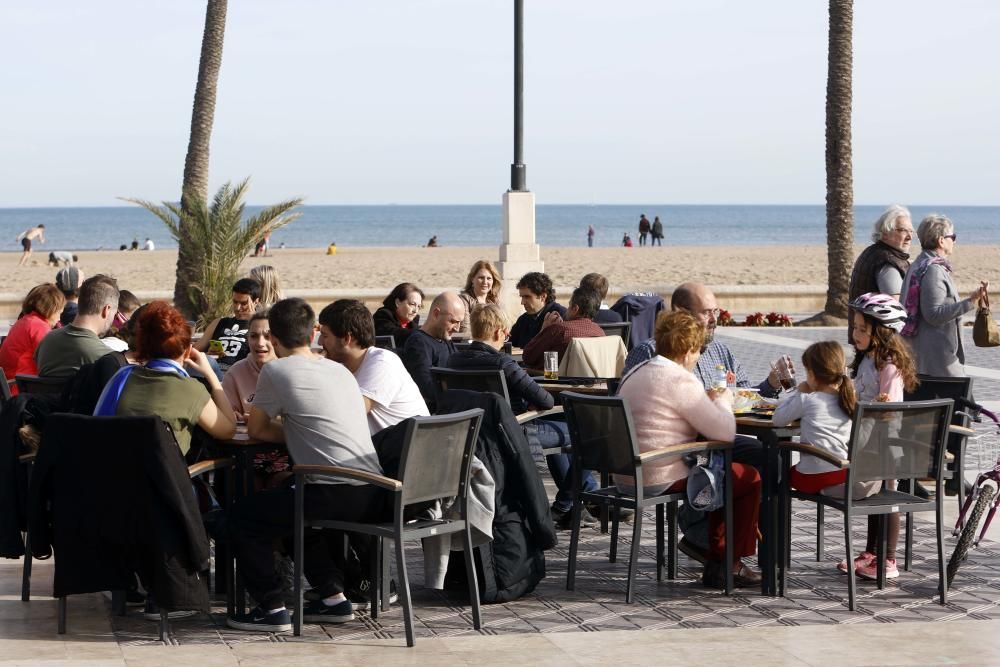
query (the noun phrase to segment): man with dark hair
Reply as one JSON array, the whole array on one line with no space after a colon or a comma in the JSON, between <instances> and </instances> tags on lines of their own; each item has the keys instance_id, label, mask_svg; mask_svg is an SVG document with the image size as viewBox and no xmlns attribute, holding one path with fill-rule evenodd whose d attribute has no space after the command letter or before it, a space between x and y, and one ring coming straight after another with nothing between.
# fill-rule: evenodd
<instances>
[{"instance_id":1,"label":"man with dark hair","mask_svg":"<svg viewBox=\"0 0 1000 667\"><path fill-rule=\"evenodd\" d=\"M405 367L415 382L429 409L433 411L436 405L436 393L430 370L433 367L445 367L449 356L455 349L451 339L452 335L457 332L465 316L465 304L456 292L442 292L432 301L428 317L419 330L408 337L402 352L402 360Z\"/></svg>"},{"instance_id":2,"label":"man with dark hair","mask_svg":"<svg viewBox=\"0 0 1000 667\"><path fill-rule=\"evenodd\" d=\"M114 278L99 274L84 281L81 286L77 314L71 323L46 335L39 344L34 354L40 376L70 377L84 364L94 362L112 351L99 339L109 331L117 311L119 290Z\"/></svg>"},{"instance_id":3,"label":"man with dark hair","mask_svg":"<svg viewBox=\"0 0 1000 667\"><path fill-rule=\"evenodd\" d=\"M261 287L259 282L251 278L237 280L232 289L232 317L218 318L206 327L204 334L194 347L202 352L211 354L210 345L212 341L220 341L222 350L218 353L218 364L225 368L246 357L250 349L246 340L249 329L249 320L253 313L260 307Z\"/></svg>"},{"instance_id":4,"label":"man with dark hair","mask_svg":"<svg viewBox=\"0 0 1000 667\"><path fill-rule=\"evenodd\" d=\"M544 318L551 312L556 311L564 320L566 316L566 308L555 302L555 291L551 280L546 274L538 272L529 272L520 279L516 286L525 313L518 317L510 332L510 341L513 347L524 347L541 329Z\"/></svg>"},{"instance_id":5,"label":"man with dark hair","mask_svg":"<svg viewBox=\"0 0 1000 667\"><path fill-rule=\"evenodd\" d=\"M573 291L565 320L556 313L551 312L545 317L540 332L523 347L522 359L525 366L532 369L542 368L545 351L557 351L561 357L565 352L572 338L600 337L605 335L604 331L592 320L600 305L600 298L596 291L579 286Z\"/></svg>"},{"instance_id":6,"label":"man with dark hair","mask_svg":"<svg viewBox=\"0 0 1000 667\"><path fill-rule=\"evenodd\" d=\"M248 433L253 439L286 444L292 459L299 465L333 465L376 474L383 474L366 423L363 397L353 376L344 366L313 354L310 349L315 319L312 308L300 298L279 300L270 310L268 320L277 359L262 366L248 421ZM289 613L282 600L283 582L274 569L273 541L292 536L294 516L294 490L290 485L250 495L237 501L229 521L229 530L242 578L259 606L247 614L231 616L226 620L230 627L248 631L286 632L292 629ZM344 596L344 566L341 549L331 547L335 542L324 531L305 531L304 571L318 598L304 604L303 620L314 623L342 623L354 619L352 603ZM340 478L319 478L305 488L305 514L335 520L371 522L382 519L386 498L379 488Z\"/></svg>"},{"instance_id":7,"label":"man with dark hair","mask_svg":"<svg viewBox=\"0 0 1000 667\"><path fill-rule=\"evenodd\" d=\"M600 300L600 304L599 309L595 315L594 321L598 323L617 323L622 322L622 318L620 314L612 310L604 303L609 290L609 283L606 277L599 273L588 273L580 281L580 287L594 290L598 293Z\"/></svg>"},{"instance_id":8,"label":"man with dark hair","mask_svg":"<svg viewBox=\"0 0 1000 667\"><path fill-rule=\"evenodd\" d=\"M364 304L357 300L342 299L326 306L319 314L320 334L319 341L327 358L342 364L353 374L360 388L368 418L369 429L372 435L409 417L429 415L428 408L417 386L395 352L374 347L374 323L372 314Z\"/></svg>"}]
</instances>

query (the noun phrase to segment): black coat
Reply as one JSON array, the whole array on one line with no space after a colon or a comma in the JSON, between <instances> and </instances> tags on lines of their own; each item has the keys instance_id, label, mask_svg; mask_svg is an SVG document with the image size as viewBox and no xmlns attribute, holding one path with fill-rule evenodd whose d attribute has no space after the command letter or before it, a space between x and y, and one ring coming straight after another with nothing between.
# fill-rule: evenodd
<instances>
[{"instance_id":1,"label":"black coat","mask_svg":"<svg viewBox=\"0 0 1000 667\"><path fill-rule=\"evenodd\" d=\"M91 417L58 413L48 417L29 487L29 518L32 552L36 558L46 558L56 552L53 596L129 588L135 572L163 609L208 610L207 590L199 574L209 566L209 545L184 460L169 428L158 417Z\"/></svg>"},{"instance_id":2,"label":"black coat","mask_svg":"<svg viewBox=\"0 0 1000 667\"><path fill-rule=\"evenodd\" d=\"M553 301L540 310L538 313L532 314L526 312L519 316L511 330L510 335L511 344L515 347L523 348L540 331L544 318L548 313L553 311L558 312L564 320L567 316L567 312L565 307Z\"/></svg>"},{"instance_id":3,"label":"black coat","mask_svg":"<svg viewBox=\"0 0 1000 667\"><path fill-rule=\"evenodd\" d=\"M436 389L430 369L434 367L447 367L448 358L455 350L454 344L450 340L446 341L439 340L421 329L408 338L402 352L402 362L416 384L431 413L435 413L436 401Z\"/></svg>"},{"instance_id":4,"label":"black coat","mask_svg":"<svg viewBox=\"0 0 1000 667\"><path fill-rule=\"evenodd\" d=\"M467 348L456 351L448 357L448 368L463 370L489 370L498 369L504 372L513 412L518 413L525 411L530 406L542 409L553 408L554 400L551 394L536 383L512 357L478 341L473 341Z\"/></svg>"},{"instance_id":5,"label":"black coat","mask_svg":"<svg viewBox=\"0 0 1000 667\"><path fill-rule=\"evenodd\" d=\"M458 412L474 408L482 408L484 412L475 453L489 471L495 482L495 512L493 524L494 539L490 543L476 548L477 569L483 569L479 576L481 600L486 603L511 601L531 592L545 575L545 551L557 545L558 537L550 515L548 498L522 429L517 423L508 405L497 394L456 390L443 392L440 402L441 413ZM456 558L451 561L461 563L461 559Z\"/></svg>"},{"instance_id":6,"label":"black coat","mask_svg":"<svg viewBox=\"0 0 1000 667\"><path fill-rule=\"evenodd\" d=\"M410 335L419 329L420 318L418 314L408 327L401 327L394 312L390 308L382 307L375 311L373 316L375 333L377 335L393 335L396 349L401 349Z\"/></svg>"}]
</instances>

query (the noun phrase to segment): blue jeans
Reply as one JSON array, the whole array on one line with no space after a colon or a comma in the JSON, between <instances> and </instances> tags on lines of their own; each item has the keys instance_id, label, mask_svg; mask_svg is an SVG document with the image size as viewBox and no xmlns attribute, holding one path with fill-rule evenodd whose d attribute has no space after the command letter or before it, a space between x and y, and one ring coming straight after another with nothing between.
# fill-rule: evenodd
<instances>
[{"instance_id":1,"label":"blue jeans","mask_svg":"<svg viewBox=\"0 0 1000 667\"><path fill-rule=\"evenodd\" d=\"M533 453L549 447L559 447L569 444L568 428L565 422L543 419L537 419L527 423L523 427ZM547 466L557 489L556 499L551 507L560 512L568 512L572 507L572 481L570 476L572 461L568 454L553 454L546 457ZM584 470L581 491L595 491L599 486L593 477L593 471Z\"/></svg>"}]
</instances>

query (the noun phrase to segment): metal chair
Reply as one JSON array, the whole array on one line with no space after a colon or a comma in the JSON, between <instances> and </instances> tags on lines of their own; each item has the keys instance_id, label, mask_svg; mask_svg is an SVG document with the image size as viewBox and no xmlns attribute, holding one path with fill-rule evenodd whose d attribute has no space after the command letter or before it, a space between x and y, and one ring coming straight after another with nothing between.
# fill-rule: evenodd
<instances>
[{"instance_id":1,"label":"metal chair","mask_svg":"<svg viewBox=\"0 0 1000 667\"><path fill-rule=\"evenodd\" d=\"M620 322L594 322L604 330L606 336L620 336L625 344L627 350L631 350L630 334L631 326L631 322L624 321Z\"/></svg>"},{"instance_id":2,"label":"metal chair","mask_svg":"<svg viewBox=\"0 0 1000 667\"><path fill-rule=\"evenodd\" d=\"M300 635L302 628L303 591L301 582L303 570L304 534L307 528L331 529L370 535L378 538L394 540L398 575L400 581L399 594L403 609L407 646L414 646L413 620L409 583L405 560L404 541L452 533L462 533L474 629L481 629L479 597L470 526L467 520L468 495L472 463L483 409L475 409L453 414L415 418L408 424L400 462L400 480L353 469L318 465L297 465L292 469L296 476L295 497L295 567L294 571L296 612L294 616L294 635ZM373 524L317 519L306 520L304 512L305 486L311 483L306 475L317 475L352 480L376 486L392 493L393 518L391 522ZM418 503L452 497L459 499L459 519L421 520L405 521L407 507ZM376 581L375 585L381 589L384 582Z\"/></svg>"},{"instance_id":3,"label":"metal chair","mask_svg":"<svg viewBox=\"0 0 1000 667\"><path fill-rule=\"evenodd\" d=\"M394 336L390 335L375 335L375 346L383 349L396 350L397 348Z\"/></svg>"},{"instance_id":4,"label":"metal chair","mask_svg":"<svg viewBox=\"0 0 1000 667\"><path fill-rule=\"evenodd\" d=\"M11 393L10 386L9 382L6 377L2 377L0 383L0 402L4 402L11 398Z\"/></svg>"},{"instance_id":5,"label":"metal chair","mask_svg":"<svg viewBox=\"0 0 1000 667\"><path fill-rule=\"evenodd\" d=\"M562 398L570 433L573 452L573 489L572 530L567 571L567 590L574 590L580 527L581 508L584 502L593 502L617 508L635 509L626 593L626 603L632 603L634 578L640 545L643 509L652 506L656 507L656 547L657 581L662 581L663 568L666 561L668 579L677 578L677 528L676 523L677 501L686 500L686 491L645 497L643 491L643 466L659 459L714 449L724 451L726 471L730 471L732 462L732 443L713 441L682 443L663 449L640 453L631 414L624 397L600 397L564 391ZM580 490L582 469L596 470L602 474L630 475L635 481L635 495L624 494L614 484L588 493ZM728 473L725 477L725 564L733 563L732 510L732 476ZM619 519L617 511L612 513L610 561L616 561ZM725 593L730 594L733 587L732 567L725 567ZM666 504L668 542L664 559L664 508Z\"/></svg>"},{"instance_id":6,"label":"metal chair","mask_svg":"<svg viewBox=\"0 0 1000 667\"><path fill-rule=\"evenodd\" d=\"M19 393L39 395L61 396L64 388L70 379L69 377L51 377L32 375L18 374L15 378Z\"/></svg>"},{"instance_id":7,"label":"metal chair","mask_svg":"<svg viewBox=\"0 0 1000 667\"><path fill-rule=\"evenodd\" d=\"M780 444L787 469L792 451L813 455L848 471L846 489L852 489L861 482L884 482L880 491L862 498L841 498L820 494L809 494L789 488L787 474L782 490L782 509L787 517L791 517L791 502L793 498L832 508L843 513L847 560L850 565L854 558L851 529L853 517L879 515L880 534L877 547L877 584L880 589L885 585L884 557L887 536L884 515L899 512L906 513L935 511L938 554L941 604L945 604L947 591L943 534L943 511L944 455L953 403L951 399L904 403L860 403L855 410L847 460L841 460L826 451L805 443L784 442ZM912 494L888 489L885 480L933 478L936 484L936 493L933 499L924 499ZM790 550L790 537L786 534L783 555L779 560L780 587L783 591ZM849 610L854 611L856 582L854 568L848 567Z\"/></svg>"},{"instance_id":8,"label":"metal chair","mask_svg":"<svg viewBox=\"0 0 1000 667\"><path fill-rule=\"evenodd\" d=\"M473 369L451 369L439 367L431 367L431 376L438 391L442 392L452 389L458 389L474 391L485 391L499 394L510 405L510 395L504 373L501 369L489 369L485 370Z\"/></svg>"}]
</instances>

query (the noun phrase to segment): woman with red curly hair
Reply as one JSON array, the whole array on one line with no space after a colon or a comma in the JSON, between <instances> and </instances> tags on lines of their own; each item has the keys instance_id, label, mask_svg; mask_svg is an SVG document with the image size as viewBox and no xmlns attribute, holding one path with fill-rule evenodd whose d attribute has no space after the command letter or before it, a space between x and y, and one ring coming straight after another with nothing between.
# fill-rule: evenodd
<instances>
[{"instance_id":1,"label":"woman with red curly hair","mask_svg":"<svg viewBox=\"0 0 1000 667\"><path fill-rule=\"evenodd\" d=\"M144 415L158 415L172 428L182 453L187 454L195 425L200 426L213 437L227 440L235 434L236 418L221 385L206 356L192 347L190 326L178 311L164 301L154 301L146 306L136 317L133 342L140 365L122 368L106 386L98 402L95 415L137 416ZM197 380L190 377L186 368L198 370L209 384L209 391Z\"/></svg>"}]
</instances>

